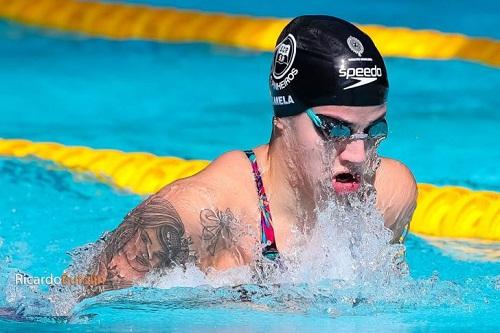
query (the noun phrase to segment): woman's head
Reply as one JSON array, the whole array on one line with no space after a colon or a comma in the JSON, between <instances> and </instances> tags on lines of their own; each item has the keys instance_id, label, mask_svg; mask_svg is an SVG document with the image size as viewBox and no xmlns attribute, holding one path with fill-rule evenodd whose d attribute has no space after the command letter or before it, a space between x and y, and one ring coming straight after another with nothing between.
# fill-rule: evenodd
<instances>
[{"instance_id":1,"label":"woman's head","mask_svg":"<svg viewBox=\"0 0 500 333\"><path fill-rule=\"evenodd\" d=\"M277 41L270 77L270 85L275 116L271 146L279 141L281 153L288 162L291 170L290 174L303 190L311 191L320 196L328 192L344 193L355 192L364 181L371 181L376 163L376 146L388 131L385 119L388 85L386 69L382 57L369 37L353 25L337 18L328 16L302 16L293 20L285 27Z\"/></svg>"}]
</instances>

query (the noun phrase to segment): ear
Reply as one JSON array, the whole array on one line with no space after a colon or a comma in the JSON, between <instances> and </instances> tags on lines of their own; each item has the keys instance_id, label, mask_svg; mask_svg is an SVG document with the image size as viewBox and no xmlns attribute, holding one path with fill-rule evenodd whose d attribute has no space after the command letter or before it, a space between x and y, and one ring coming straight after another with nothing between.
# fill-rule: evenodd
<instances>
[{"instance_id":1,"label":"ear","mask_svg":"<svg viewBox=\"0 0 500 333\"><path fill-rule=\"evenodd\" d=\"M281 118L274 116L273 119L273 127L275 127L280 131L282 131L283 130L285 126Z\"/></svg>"},{"instance_id":2,"label":"ear","mask_svg":"<svg viewBox=\"0 0 500 333\"><path fill-rule=\"evenodd\" d=\"M285 127L285 125L281 118L274 116L272 120L272 125L273 123L270 141L270 143L274 141L277 138L281 136Z\"/></svg>"}]
</instances>

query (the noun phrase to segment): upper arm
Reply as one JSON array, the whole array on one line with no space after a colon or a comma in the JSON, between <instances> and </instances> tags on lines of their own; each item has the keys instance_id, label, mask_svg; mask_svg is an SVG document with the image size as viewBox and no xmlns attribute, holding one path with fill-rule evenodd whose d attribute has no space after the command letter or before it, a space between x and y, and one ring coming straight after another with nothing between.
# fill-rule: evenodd
<instances>
[{"instance_id":1,"label":"upper arm","mask_svg":"<svg viewBox=\"0 0 500 333\"><path fill-rule=\"evenodd\" d=\"M129 286L152 270L166 268L193 263L204 269L211 267L223 269L236 265L247 259L237 243L243 228L242 223L237 214L229 208L231 202L221 201L216 193L228 193L207 182L201 174L174 182L150 197L130 212L119 226L105 237L103 250L96 263L96 274L106 280L100 291ZM223 186L229 186L225 180Z\"/></svg>"},{"instance_id":2,"label":"upper arm","mask_svg":"<svg viewBox=\"0 0 500 333\"><path fill-rule=\"evenodd\" d=\"M405 165L398 161L386 158L382 158L381 164L376 174L375 183L377 194L377 207L383 215L386 227L390 228L394 233L394 240L398 240L408 225L411 219L416 206L418 192L416 182L411 172Z\"/></svg>"},{"instance_id":3,"label":"upper arm","mask_svg":"<svg viewBox=\"0 0 500 333\"><path fill-rule=\"evenodd\" d=\"M197 262L197 245L178 211L171 202L160 195L154 194L130 212L119 226L105 237L103 250L96 263L97 275L104 279L104 285L100 287L105 290L129 286L136 280L143 277L147 273L154 269L168 268L177 265L184 265L190 262Z\"/></svg>"}]
</instances>

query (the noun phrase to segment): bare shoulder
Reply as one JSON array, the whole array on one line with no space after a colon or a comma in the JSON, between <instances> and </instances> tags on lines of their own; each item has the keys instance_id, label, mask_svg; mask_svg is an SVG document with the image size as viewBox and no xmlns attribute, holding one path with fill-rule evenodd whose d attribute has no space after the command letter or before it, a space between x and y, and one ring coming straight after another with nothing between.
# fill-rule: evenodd
<instances>
[{"instance_id":1,"label":"bare shoulder","mask_svg":"<svg viewBox=\"0 0 500 333\"><path fill-rule=\"evenodd\" d=\"M405 227L410 221L416 206L416 202L418 194L417 185L414 176L408 167L401 162L393 159L385 158L381 158L381 163L377 171L375 181L375 187L377 191L377 206L384 216L386 226L393 230L395 239L399 238Z\"/></svg>"},{"instance_id":2,"label":"bare shoulder","mask_svg":"<svg viewBox=\"0 0 500 333\"><path fill-rule=\"evenodd\" d=\"M398 178L396 179L400 180L404 182L402 185L411 187L412 184L416 189L416 182L414 177L410 169L406 165L399 161L394 159L386 158L381 158L381 164L377 170L376 177L376 181L388 181Z\"/></svg>"},{"instance_id":3,"label":"bare shoulder","mask_svg":"<svg viewBox=\"0 0 500 333\"><path fill-rule=\"evenodd\" d=\"M217 203L222 205L233 203L227 198L235 198L230 195L239 193L246 188L242 185L249 180L250 165L243 151L234 150L224 153L208 164L203 170L192 176L178 180L162 188L156 195L161 197L166 200L175 201L177 205L182 205L186 208L203 207L209 204Z\"/></svg>"},{"instance_id":4,"label":"bare shoulder","mask_svg":"<svg viewBox=\"0 0 500 333\"><path fill-rule=\"evenodd\" d=\"M231 151L223 154L213 161L203 170L194 176L176 181L162 189L158 194L165 202L170 202L178 212L197 249L199 263L204 267L227 268L228 264L223 264L221 258L227 257L228 253L237 251L239 264L244 259L238 249L239 244L236 240L236 236L244 223L243 219L248 213L246 207L248 202L247 196L255 197L255 187L249 186L248 181L253 181L248 160L243 151Z\"/></svg>"},{"instance_id":5,"label":"bare shoulder","mask_svg":"<svg viewBox=\"0 0 500 333\"><path fill-rule=\"evenodd\" d=\"M248 203L248 198L255 199L255 186L250 162L243 151L237 150L224 153L214 160L204 169L197 174L182 181L192 192L200 188L209 188L211 191L211 199L222 206L229 207L238 207L245 210L245 203Z\"/></svg>"},{"instance_id":6,"label":"bare shoulder","mask_svg":"<svg viewBox=\"0 0 500 333\"><path fill-rule=\"evenodd\" d=\"M248 159L243 151L239 150L235 150L224 153L211 162L208 166L195 176L196 179L203 180L206 182L212 183L221 179L226 180L237 180L247 176L247 171L250 170Z\"/></svg>"},{"instance_id":7,"label":"bare shoulder","mask_svg":"<svg viewBox=\"0 0 500 333\"><path fill-rule=\"evenodd\" d=\"M202 267L226 268L247 260L243 251L239 251L236 241L245 200L241 182L246 181L249 166L244 164L245 156L243 152L230 152L223 155L210 164L206 169L193 176L175 181L148 198L130 212L119 226L109 234L105 241L104 251L99 263L101 272L111 284L117 285L122 282L139 279L152 270L182 265L192 262ZM242 168L246 168L247 172L242 172Z\"/></svg>"}]
</instances>

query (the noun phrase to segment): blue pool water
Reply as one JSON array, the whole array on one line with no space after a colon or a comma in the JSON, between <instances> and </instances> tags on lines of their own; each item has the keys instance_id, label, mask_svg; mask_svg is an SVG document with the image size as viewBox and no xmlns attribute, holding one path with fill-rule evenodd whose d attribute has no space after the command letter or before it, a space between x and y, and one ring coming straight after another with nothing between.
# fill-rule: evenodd
<instances>
[{"instance_id":1,"label":"blue pool water","mask_svg":"<svg viewBox=\"0 0 500 333\"><path fill-rule=\"evenodd\" d=\"M401 289L391 290L388 294L372 295L375 290L349 292L310 285L282 286L277 290L270 286L256 295L251 303L238 301L238 296L231 288L187 287L184 280L179 280L179 286L166 289L148 288L135 288L119 292L107 293L78 305L68 318L55 318L48 316L54 312L43 296L46 291L35 293L9 281L9 274L20 270L34 276L59 276L70 263L69 251L98 238L104 230L112 229L126 212L140 201L139 197L116 191L89 178L79 178L70 173L36 161L22 161L3 158L0 162L1 201L0 276L0 308L17 306L24 315L42 313L42 317L29 317L29 322L0 319L0 327L4 330L14 329L44 331L63 330L122 331L126 330L145 331L167 330L180 331L226 331L242 330L254 332L267 331L277 332L286 331L298 332L315 330L360 331L399 331L410 332L430 329L440 331L459 330L472 330L493 331L500 326L498 311L500 304L500 269L498 244L481 244L478 257L445 246L435 247L420 237L410 236L407 242L407 257L412 277L403 280ZM343 305L342 300L353 293L370 294L375 300L355 307ZM461 246L468 251L478 247L476 243L462 242ZM63 301L57 301L55 307L64 310L68 309ZM484 249L490 249L490 257L486 256ZM192 283L196 284L196 278L188 276Z\"/></svg>"},{"instance_id":2,"label":"blue pool water","mask_svg":"<svg viewBox=\"0 0 500 333\"><path fill-rule=\"evenodd\" d=\"M0 307L16 307L31 315L29 323L0 318L0 330L52 330L153 331L157 330L232 331L297 331L325 329L343 331L499 330L500 326L500 247L498 243L452 242L444 240L431 240L411 235L406 245L410 276L400 281L402 291L389 286L377 296L373 287L350 291L298 285L258 290L252 302L240 302L231 288L195 287L180 283L170 288L140 288L105 294L82 303L61 318L51 317L58 311L49 309L44 290L37 292L13 286L10 279L12 272L19 270L34 276L60 275L70 263L69 251L96 240L104 231L114 228L125 214L140 201L140 197L115 190L88 177L78 176L39 161L0 158L0 262ZM202 44L186 45L167 45L145 42L113 42L32 29L0 21L0 99L0 137L60 142L65 144L138 151L192 158L212 159L226 150L247 148L266 142L270 133L271 110L267 84L270 54L246 52ZM387 60L391 86L389 114L390 136L381 147L381 154L401 160L411 168L419 182L462 185L475 189L500 190L500 174L497 164L500 159L497 136L500 76L498 69L465 61L430 61L391 58ZM360 22L435 28L497 38L490 28L493 2L473 7L465 19L456 21L429 15L428 27L405 21L400 15L385 13L376 21L367 20L368 11L351 11L344 16ZM192 0L184 5L211 10L220 10L223 1L214 2L211 6ZM357 306L346 306L345 299L359 293L369 300ZM243 12L246 8L227 5L227 12ZM264 6L256 15L275 15ZM293 10L281 8L280 16L294 15ZM481 25L466 23L476 17L482 17ZM66 311L68 307L61 301L52 306ZM449 10L464 13L459 3ZM187 283L197 285L194 274ZM401 13L404 5L393 4Z\"/></svg>"}]
</instances>

